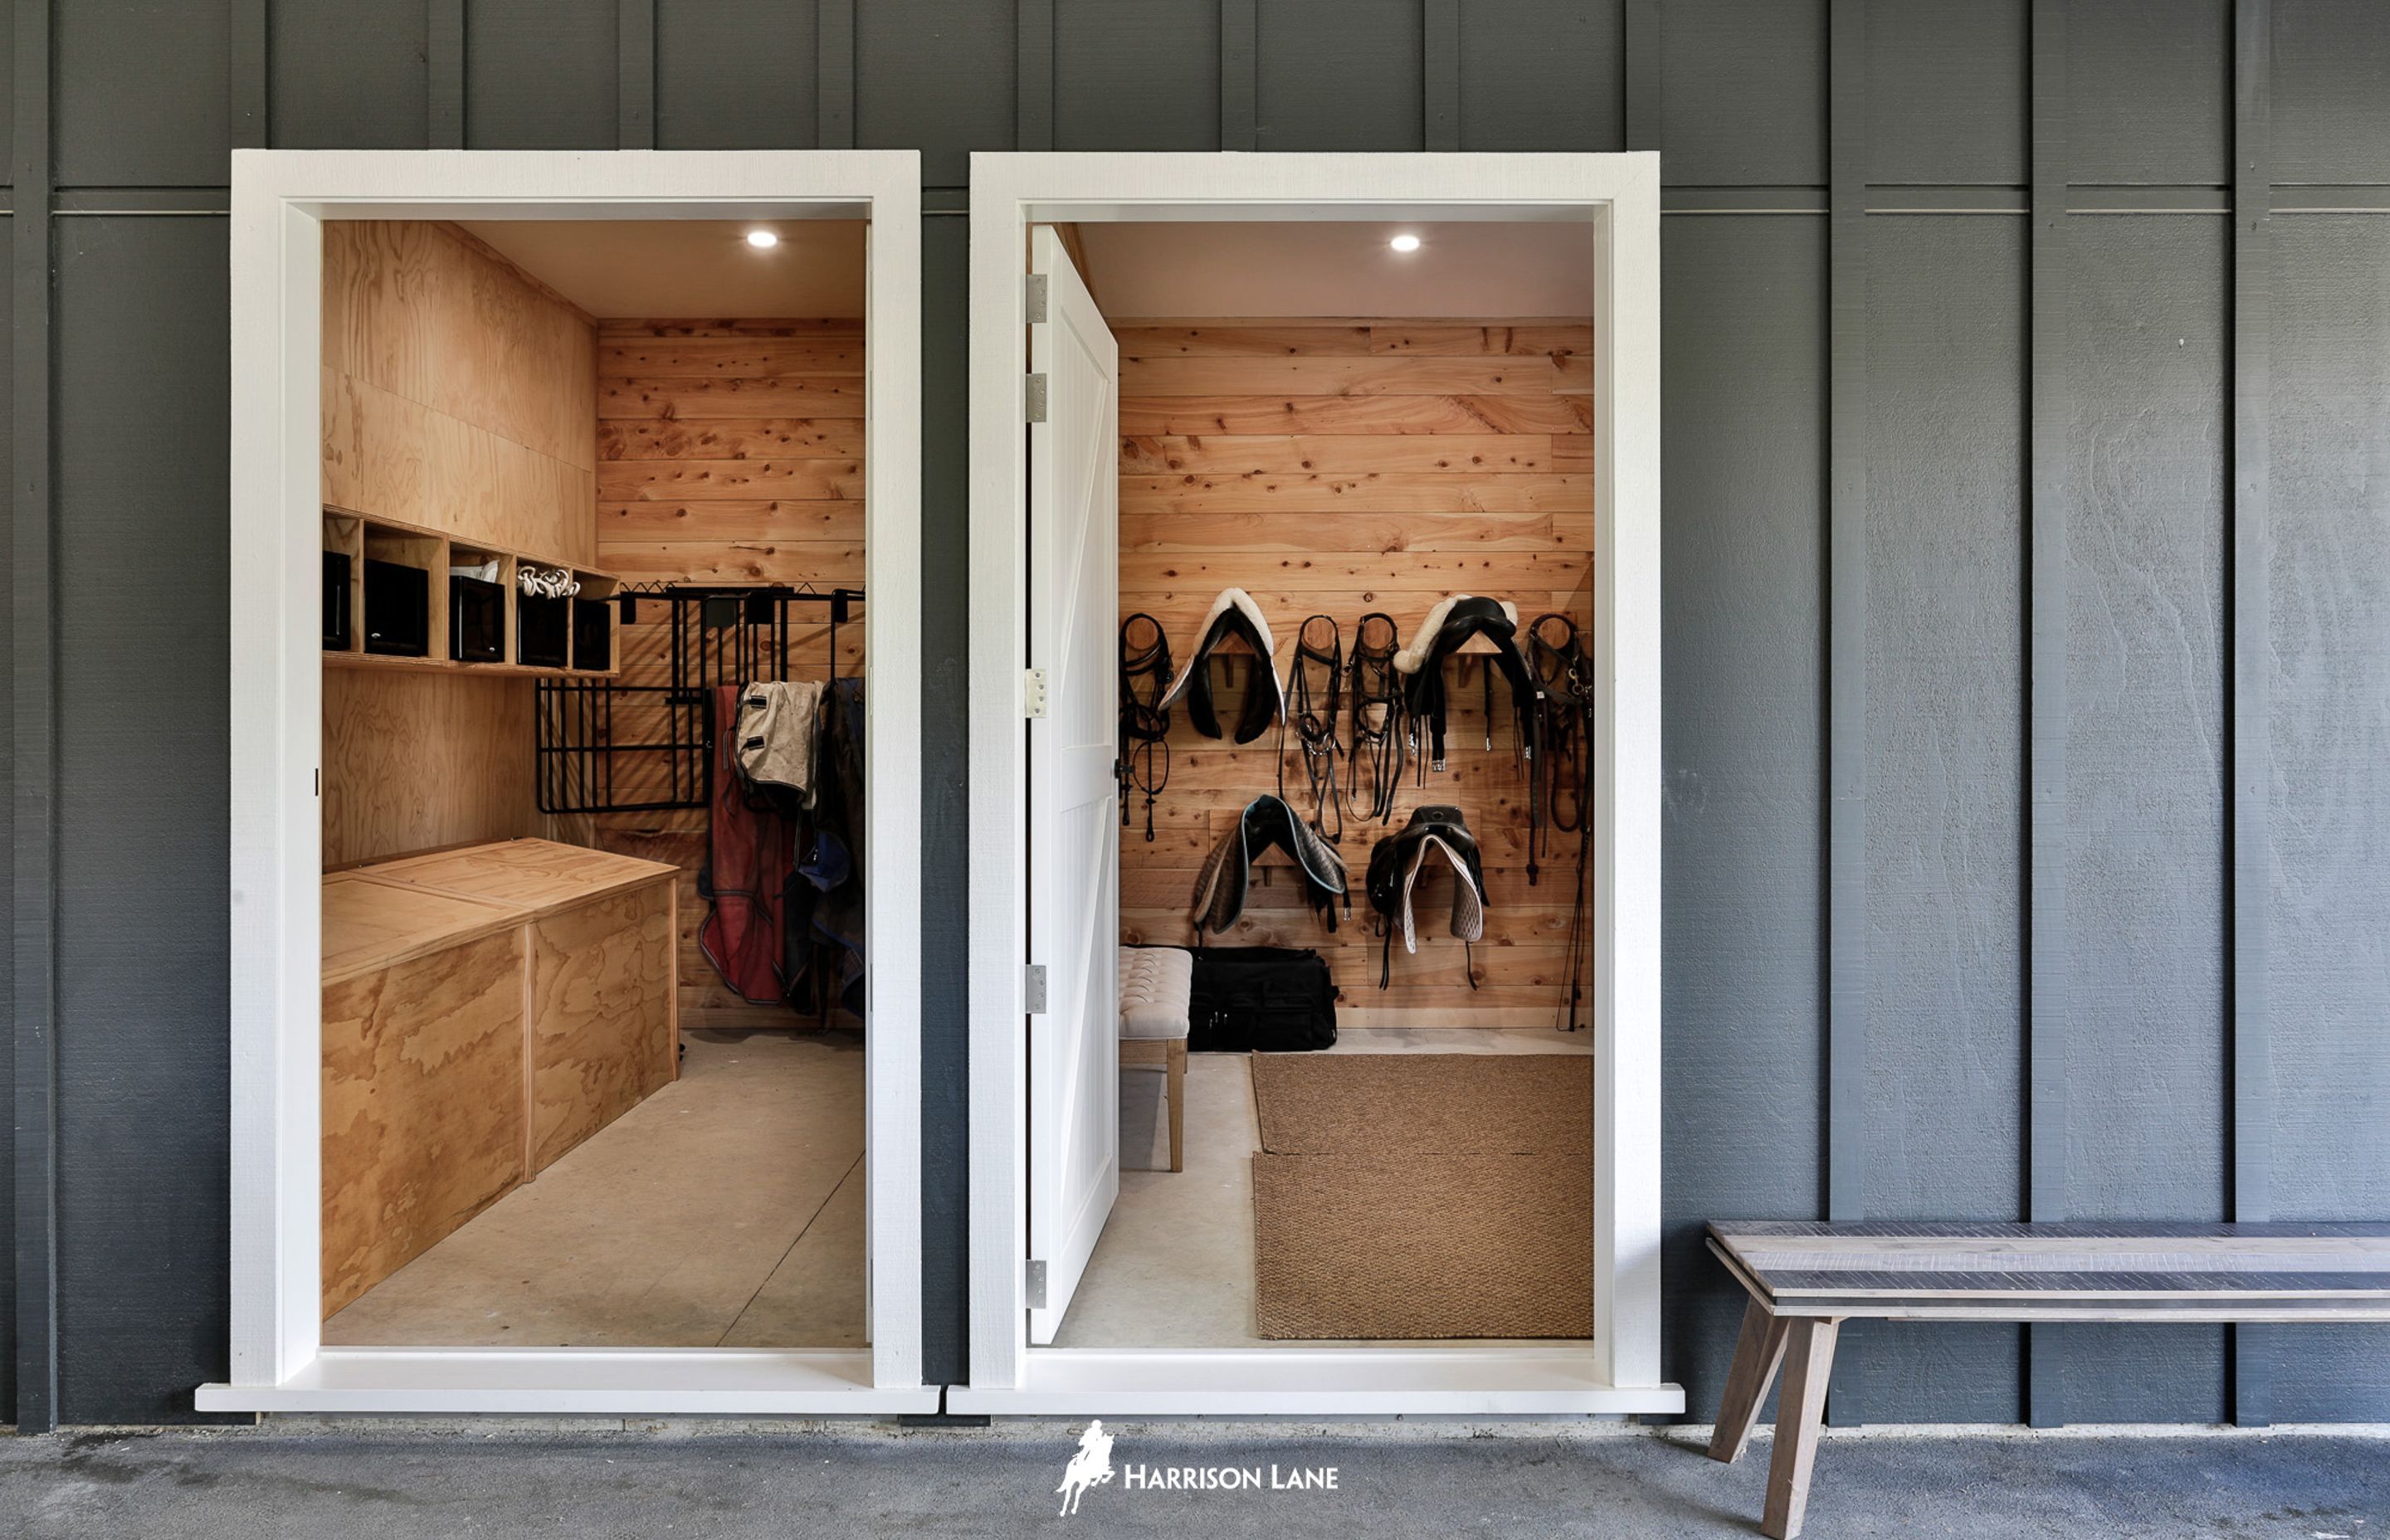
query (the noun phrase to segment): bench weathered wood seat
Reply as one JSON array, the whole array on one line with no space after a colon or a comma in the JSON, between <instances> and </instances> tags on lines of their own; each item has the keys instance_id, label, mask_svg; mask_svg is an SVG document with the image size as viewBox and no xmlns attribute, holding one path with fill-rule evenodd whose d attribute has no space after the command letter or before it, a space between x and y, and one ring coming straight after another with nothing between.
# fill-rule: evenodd
<instances>
[{"instance_id":1,"label":"bench weathered wood seat","mask_svg":"<svg viewBox=\"0 0 2390 1540\"><path fill-rule=\"evenodd\" d=\"M1776 1540L1790 1540L1801 1528L1839 1325L1845 1319L2037 1321L2390 1322L2390 1223L2077 1223L1750 1221L1711 1223L1707 1244L1750 1294L1709 1454L1729 1463L1741 1455L1780 1363L1784 1374L1762 1531Z\"/></svg>"}]
</instances>

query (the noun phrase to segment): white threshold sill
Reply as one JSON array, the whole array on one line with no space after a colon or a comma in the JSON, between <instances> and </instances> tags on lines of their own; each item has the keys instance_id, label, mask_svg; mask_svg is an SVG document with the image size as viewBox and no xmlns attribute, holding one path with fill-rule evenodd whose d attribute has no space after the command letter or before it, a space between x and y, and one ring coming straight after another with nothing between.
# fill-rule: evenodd
<instances>
[{"instance_id":1,"label":"white threshold sill","mask_svg":"<svg viewBox=\"0 0 2390 1540\"><path fill-rule=\"evenodd\" d=\"M199 1411L591 1415L882 1416L937 1412L941 1393L936 1387L875 1388L869 1351L735 1349L532 1349L328 1348L287 1381L270 1386L212 1383L199 1387L194 1403Z\"/></svg>"},{"instance_id":2,"label":"white threshold sill","mask_svg":"<svg viewBox=\"0 0 2390 1540\"><path fill-rule=\"evenodd\" d=\"M1678 1414L1686 1407L1679 1386L1614 1387L1602 1380L1586 1349L1455 1348L1416 1349L1361 1348L1314 1349L1124 1350L1030 1349L1022 1383L1014 1387L951 1386L945 1407L952 1414L1167 1416L1490 1416L1570 1414Z\"/></svg>"}]
</instances>

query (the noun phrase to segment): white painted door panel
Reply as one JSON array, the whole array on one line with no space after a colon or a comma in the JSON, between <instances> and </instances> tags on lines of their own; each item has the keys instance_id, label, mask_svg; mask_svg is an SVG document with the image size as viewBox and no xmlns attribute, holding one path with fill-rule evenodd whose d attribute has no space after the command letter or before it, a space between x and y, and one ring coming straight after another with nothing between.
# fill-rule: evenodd
<instances>
[{"instance_id":1,"label":"white painted door panel","mask_svg":"<svg viewBox=\"0 0 2390 1540\"><path fill-rule=\"evenodd\" d=\"M1119 1186L1117 1083L1117 888L1119 815L1115 775L1116 700L1118 355L1116 342L1050 225L1034 230L1031 270L1047 278L1048 321L1031 326L1031 370L1047 378L1047 420L1030 426L1029 661L1045 674L1047 715L1029 724L1029 961L1046 969L1047 1009L1029 1022L1029 1238L1031 1257L1046 1263L1046 1303L1030 1311L1030 1341L1050 1343L1114 1203Z\"/></svg>"}]
</instances>

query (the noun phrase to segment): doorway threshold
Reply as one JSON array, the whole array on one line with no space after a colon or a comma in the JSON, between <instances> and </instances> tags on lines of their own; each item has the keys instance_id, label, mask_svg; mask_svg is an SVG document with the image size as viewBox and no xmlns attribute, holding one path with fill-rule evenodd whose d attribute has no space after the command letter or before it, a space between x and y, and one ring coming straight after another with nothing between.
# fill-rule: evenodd
<instances>
[{"instance_id":1,"label":"doorway threshold","mask_svg":"<svg viewBox=\"0 0 2390 1540\"><path fill-rule=\"evenodd\" d=\"M937 1387L875 1388L871 1354L868 1350L341 1348L325 1350L280 1385L200 1385L194 1403L199 1411L578 1415L888 1416L938 1411Z\"/></svg>"},{"instance_id":2,"label":"doorway threshold","mask_svg":"<svg viewBox=\"0 0 2390 1540\"><path fill-rule=\"evenodd\" d=\"M956 1386L947 1391L946 1410L957 1414L1161 1416L1510 1416L1562 1414L1677 1414L1685 1409L1685 1395L1679 1386L1617 1387L1605 1381L1591 1348L1455 1347L1412 1349L1360 1347L1114 1350L1034 1348L1026 1352L1021 1383L1009 1387Z\"/></svg>"}]
</instances>

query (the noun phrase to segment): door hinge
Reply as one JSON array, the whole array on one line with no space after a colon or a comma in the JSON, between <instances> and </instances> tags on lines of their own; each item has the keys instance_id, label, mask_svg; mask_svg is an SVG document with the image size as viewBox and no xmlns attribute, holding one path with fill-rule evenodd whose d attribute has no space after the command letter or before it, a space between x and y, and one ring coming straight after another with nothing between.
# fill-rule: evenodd
<instances>
[{"instance_id":1,"label":"door hinge","mask_svg":"<svg viewBox=\"0 0 2390 1540\"><path fill-rule=\"evenodd\" d=\"M1031 373L1026 378L1026 421L1030 423L1045 423L1047 419L1047 376L1043 373Z\"/></svg>"},{"instance_id":2,"label":"door hinge","mask_svg":"<svg viewBox=\"0 0 2390 1540\"><path fill-rule=\"evenodd\" d=\"M1025 969L1023 982L1024 1013L1032 1015L1044 1015L1047 1008L1047 969L1045 965L1028 965Z\"/></svg>"},{"instance_id":3,"label":"door hinge","mask_svg":"<svg viewBox=\"0 0 2390 1540\"><path fill-rule=\"evenodd\" d=\"M1026 276L1024 289L1024 308L1028 324L1043 324L1049 320L1049 289L1050 280L1048 275L1033 273Z\"/></svg>"},{"instance_id":4,"label":"door hinge","mask_svg":"<svg viewBox=\"0 0 2390 1540\"><path fill-rule=\"evenodd\" d=\"M1023 1295L1028 1308L1040 1310L1047 1308L1047 1263L1043 1260L1031 1259L1024 1262L1023 1281Z\"/></svg>"},{"instance_id":5,"label":"door hinge","mask_svg":"<svg viewBox=\"0 0 2390 1540\"><path fill-rule=\"evenodd\" d=\"M1022 706L1025 718L1044 719L1047 712L1047 696L1046 672L1040 668L1030 668L1024 671Z\"/></svg>"}]
</instances>

